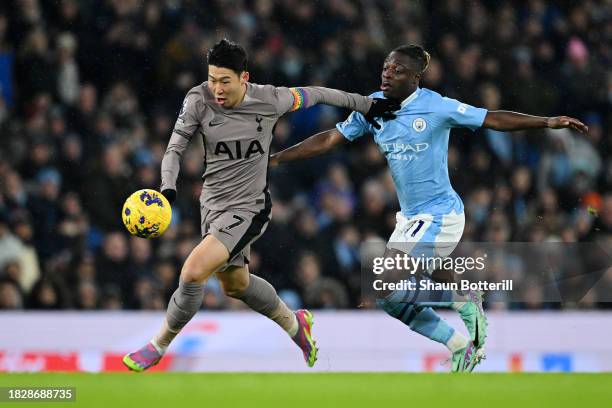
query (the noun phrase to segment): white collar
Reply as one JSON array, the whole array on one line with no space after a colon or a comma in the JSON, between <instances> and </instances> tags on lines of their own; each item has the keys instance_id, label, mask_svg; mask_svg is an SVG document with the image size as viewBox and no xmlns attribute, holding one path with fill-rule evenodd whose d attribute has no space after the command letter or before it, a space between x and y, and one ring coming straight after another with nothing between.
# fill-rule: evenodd
<instances>
[{"instance_id":1,"label":"white collar","mask_svg":"<svg viewBox=\"0 0 612 408\"><path fill-rule=\"evenodd\" d=\"M401 108L403 108L408 104L418 97L420 89L420 88L416 87L418 88L409 96L404 100L401 103Z\"/></svg>"}]
</instances>

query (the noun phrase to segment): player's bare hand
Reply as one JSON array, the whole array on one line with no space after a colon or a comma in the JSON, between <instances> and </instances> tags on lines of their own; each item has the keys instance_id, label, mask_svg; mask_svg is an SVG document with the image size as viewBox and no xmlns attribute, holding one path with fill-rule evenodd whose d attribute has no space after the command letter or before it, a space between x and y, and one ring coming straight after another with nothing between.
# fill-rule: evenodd
<instances>
[{"instance_id":1,"label":"player's bare hand","mask_svg":"<svg viewBox=\"0 0 612 408\"><path fill-rule=\"evenodd\" d=\"M547 127L553 129L569 128L578 131L582 133L588 133L588 127L580 121L574 118L566 116L559 116L557 117L552 117L548 118L547 123Z\"/></svg>"}]
</instances>

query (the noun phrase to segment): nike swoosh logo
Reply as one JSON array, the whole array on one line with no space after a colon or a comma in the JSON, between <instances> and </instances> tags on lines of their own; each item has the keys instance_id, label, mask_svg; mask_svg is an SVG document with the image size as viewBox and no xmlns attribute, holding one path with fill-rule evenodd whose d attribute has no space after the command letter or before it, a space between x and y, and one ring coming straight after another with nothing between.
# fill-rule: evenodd
<instances>
[{"instance_id":1,"label":"nike swoosh logo","mask_svg":"<svg viewBox=\"0 0 612 408\"><path fill-rule=\"evenodd\" d=\"M212 127L221 125L225 122L213 123L211 120L209 123L209 127Z\"/></svg>"}]
</instances>

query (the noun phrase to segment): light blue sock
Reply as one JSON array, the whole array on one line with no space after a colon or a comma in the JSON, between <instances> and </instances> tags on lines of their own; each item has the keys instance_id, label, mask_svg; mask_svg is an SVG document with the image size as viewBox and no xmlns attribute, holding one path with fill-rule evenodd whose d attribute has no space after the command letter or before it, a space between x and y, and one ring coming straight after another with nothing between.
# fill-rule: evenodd
<instances>
[{"instance_id":1,"label":"light blue sock","mask_svg":"<svg viewBox=\"0 0 612 408\"><path fill-rule=\"evenodd\" d=\"M414 318L408 323L402 321L406 324L414 331L435 341L446 345L456 330L443 319L430 307L425 307L421 308L418 304L415 309L419 310Z\"/></svg>"},{"instance_id":2,"label":"light blue sock","mask_svg":"<svg viewBox=\"0 0 612 408\"><path fill-rule=\"evenodd\" d=\"M415 283L417 290L395 290L384 299L377 301L377 304L391 316L399 320L408 326L414 331L432 340L446 345L455 332L455 329L451 326L434 311L431 307L451 308L452 306L455 294L452 290L421 290L416 278L412 276L411 280Z\"/></svg>"},{"instance_id":3,"label":"light blue sock","mask_svg":"<svg viewBox=\"0 0 612 408\"><path fill-rule=\"evenodd\" d=\"M443 319L430 307L425 307L411 303L400 303L387 300L381 300L376 303L391 316L399 320L408 326L414 331L432 340L446 345L455 332L455 329L451 326Z\"/></svg>"}]
</instances>

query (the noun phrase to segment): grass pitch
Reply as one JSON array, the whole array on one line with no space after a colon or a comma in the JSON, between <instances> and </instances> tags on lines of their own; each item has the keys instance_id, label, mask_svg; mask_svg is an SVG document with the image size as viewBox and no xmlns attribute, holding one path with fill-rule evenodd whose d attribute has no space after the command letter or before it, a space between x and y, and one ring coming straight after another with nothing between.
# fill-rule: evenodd
<instances>
[{"instance_id":1,"label":"grass pitch","mask_svg":"<svg viewBox=\"0 0 612 408\"><path fill-rule=\"evenodd\" d=\"M600 407L612 405L612 374L474 374L470 375L383 373L317 373L313 374L261 373L228 374L224 373L156 373L54 374L0 374L0 387L47 387L51 386L76 387L76 402L0 403L0 407L6 406L23 407L103 407L107 408L134 407L156 408L193 407L221 408L226 407L281 407L286 408L351 407L385 408L408 407L414 408L457 407L508 407L515 408L538 407Z\"/></svg>"}]
</instances>

